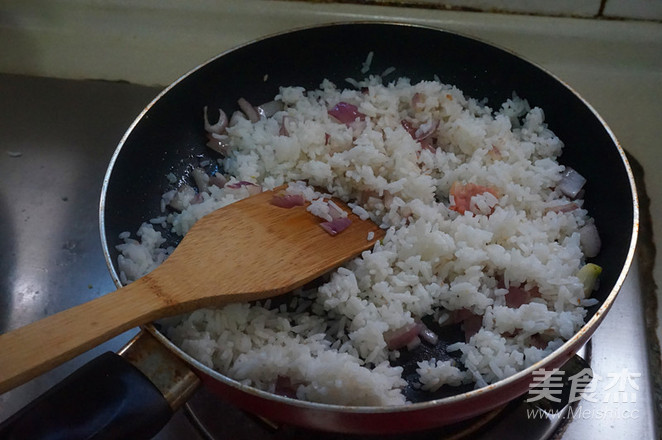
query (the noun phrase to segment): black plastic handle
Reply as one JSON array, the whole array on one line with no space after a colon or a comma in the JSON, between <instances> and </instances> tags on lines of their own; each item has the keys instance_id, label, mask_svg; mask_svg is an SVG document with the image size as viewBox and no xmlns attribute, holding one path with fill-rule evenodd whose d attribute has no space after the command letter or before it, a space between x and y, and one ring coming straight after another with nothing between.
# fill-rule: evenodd
<instances>
[{"instance_id":1,"label":"black plastic handle","mask_svg":"<svg viewBox=\"0 0 662 440\"><path fill-rule=\"evenodd\" d=\"M116 353L107 352L89 362L14 415L0 425L0 440L90 440L149 439L156 435L169 420L173 412L170 406L161 393L142 372Z\"/></svg>"}]
</instances>

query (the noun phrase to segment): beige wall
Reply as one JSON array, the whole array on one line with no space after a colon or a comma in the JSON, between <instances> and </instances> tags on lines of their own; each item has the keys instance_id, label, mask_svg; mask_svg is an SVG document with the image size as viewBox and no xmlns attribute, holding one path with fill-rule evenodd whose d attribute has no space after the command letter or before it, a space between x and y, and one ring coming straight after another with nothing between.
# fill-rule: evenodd
<instances>
[{"instance_id":1,"label":"beige wall","mask_svg":"<svg viewBox=\"0 0 662 440\"><path fill-rule=\"evenodd\" d=\"M604 0L604 5L602 0L388 0L392 4L397 4L452 9L506 13L581 17L592 18L601 17L608 18L649 20L658 21L662 20L662 0ZM386 3L379 0L354 0L353 3Z\"/></svg>"}]
</instances>

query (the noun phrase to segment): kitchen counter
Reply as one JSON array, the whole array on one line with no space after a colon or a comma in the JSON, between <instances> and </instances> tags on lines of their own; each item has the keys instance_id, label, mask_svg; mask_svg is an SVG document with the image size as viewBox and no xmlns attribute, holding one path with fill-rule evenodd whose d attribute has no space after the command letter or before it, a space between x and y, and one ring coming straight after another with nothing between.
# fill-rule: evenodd
<instances>
[{"instance_id":1,"label":"kitchen counter","mask_svg":"<svg viewBox=\"0 0 662 440\"><path fill-rule=\"evenodd\" d=\"M0 300L0 332L12 329L115 289L105 267L98 234L97 205L105 168L120 137L139 112L170 81L216 54L264 35L311 24L352 20L392 19L442 28L473 36L511 50L544 67L576 90L600 113L635 163L651 202L644 212L652 217L642 270L650 276L643 277L652 365L659 370L659 354L655 337L660 313L655 302L656 286L662 282L662 263L655 259L655 249L662 236L662 154L658 154L662 111L662 23L520 16L383 7L255 0L202 2L184 9L175 1L164 2L160 9L150 9L145 2L89 7L76 2L54 2L46 6L29 0L17 5L0 5L0 47L4 55L0 61L0 243L7 256L0 261L0 287L4 293ZM134 334L134 330L0 397L0 421L73 369L103 350L116 350ZM198 437L181 412L157 439Z\"/></svg>"}]
</instances>

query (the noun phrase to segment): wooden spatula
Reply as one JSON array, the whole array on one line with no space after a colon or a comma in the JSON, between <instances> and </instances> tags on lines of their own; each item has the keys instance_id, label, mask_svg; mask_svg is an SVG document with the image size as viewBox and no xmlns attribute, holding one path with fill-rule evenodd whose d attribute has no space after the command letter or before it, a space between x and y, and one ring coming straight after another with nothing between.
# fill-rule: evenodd
<instances>
[{"instance_id":1,"label":"wooden spatula","mask_svg":"<svg viewBox=\"0 0 662 440\"><path fill-rule=\"evenodd\" d=\"M308 212L304 206L285 208L270 203L279 188L250 197L213 212L197 222L166 261L154 271L129 285L91 301L0 336L0 394L129 329L161 318L208 306L221 306L227 303L258 300L288 292L314 279L367 249L384 236L384 231L371 222L361 220L339 201L334 201L348 213L352 223L348 228L333 237L320 226L321 220Z\"/></svg>"}]
</instances>

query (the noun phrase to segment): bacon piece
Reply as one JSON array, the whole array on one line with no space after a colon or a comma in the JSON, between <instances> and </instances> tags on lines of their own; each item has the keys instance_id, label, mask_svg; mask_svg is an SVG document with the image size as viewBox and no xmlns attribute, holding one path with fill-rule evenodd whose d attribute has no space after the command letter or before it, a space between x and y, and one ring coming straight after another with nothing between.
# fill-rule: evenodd
<instances>
[{"instance_id":1,"label":"bacon piece","mask_svg":"<svg viewBox=\"0 0 662 440\"><path fill-rule=\"evenodd\" d=\"M549 343L550 339L544 335L538 333L533 335L529 338L529 340L531 345L539 349L545 349Z\"/></svg>"},{"instance_id":2,"label":"bacon piece","mask_svg":"<svg viewBox=\"0 0 662 440\"><path fill-rule=\"evenodd\" d=\"M452 323L460 323L465 334L465 340L468 342L470 338L478 332L482 328L482 324L483 316L474 314L471 310L462 308L452 312L451 319Z\"/></svg>"},{"instance_id":3,"label":"bacon piece","mask_svg":"<svg viewBox=\"0 0 662 440\"><path fill-rule=\"evenodd\" d=\"M472 336L476 334L482 328L483 316L479 315L472 315L472 316L463 320L462 325L463 330L465 334L465 340L468 342Z\"/></svg>"},{"instance_id":4,"label":"bacon piece","mask_svg":"<svg viewBox=\"0 0 662 440\"><path fill-rule=\"evenodd\" d=\"M511 308L518 308L522 305L530 302L532 298L539 298L541 295L539 291L537 286L527 289L521 286L511 286L508 288L508 292L505 296L506 305Z\"/></svg>"},{"instance_id":5,"label":"bacon piece","mask_svg":"<svg viewBox=\"0 0 662 440\"><path fill-rule=\"evenodd\" d=\"M297 398L296 393L296 386L294 385L289 377L281 376L279 375L276 380L274 393L283 396L296 399Z\"/></svg>"}]
</instances>

